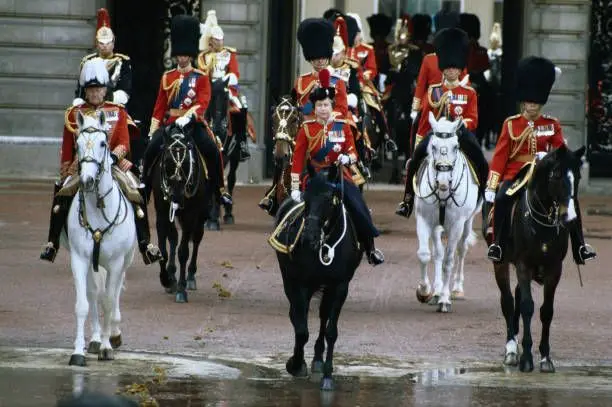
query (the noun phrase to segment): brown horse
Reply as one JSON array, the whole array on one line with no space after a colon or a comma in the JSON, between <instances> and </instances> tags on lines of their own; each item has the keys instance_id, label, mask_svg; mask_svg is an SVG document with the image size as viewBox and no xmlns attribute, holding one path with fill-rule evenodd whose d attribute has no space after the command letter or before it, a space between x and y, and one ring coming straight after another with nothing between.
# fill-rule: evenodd
<instances>
[{"instance_id":1,"label":"brown horse","mask_svg":"<svg viewBox=\"0 0 612 407\"><path fill-rule=\"evenodd\" d=\"M266 192L264 198L260 201L259 206L268 212L271 216L275 215L280 205L289 194L291 178L290 173L291 164L293 159L293 151L295 144L295 138L302 122L302 115L299 109L293 104L290 96L286 95L281 97L280 102L272 108L272 130L274 145L273 151L275 166L272 185Z\"/></svg>"}]
</instances>

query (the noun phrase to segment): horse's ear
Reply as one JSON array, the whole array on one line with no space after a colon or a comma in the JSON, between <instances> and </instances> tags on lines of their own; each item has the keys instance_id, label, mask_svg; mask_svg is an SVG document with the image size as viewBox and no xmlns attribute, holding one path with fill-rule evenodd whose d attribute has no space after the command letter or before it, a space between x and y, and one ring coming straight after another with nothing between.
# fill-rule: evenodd
<instances>
[{"instance_id":1,"label":"horse's ear","mask_svg":"<svg viewBox=\"0 0 612 407\"><path fill-rule=\"evenodd\" d=\"M428 120L430 124L432 129L437 125L437 122L433 113L433 112L430 111L428 116Z\"/></svg>"},{"instance_id":2,"label":"horse's ear","mask_svg":"<svg viewBox=\"0 0 612 407\"><path fill-rule=\"evenodd\" d=\"M312 165L310 160L308 160L307 163L307 168L308 174L310 178L314 178L316 176L316 172L314 166Z\"/></svg>"},{"instance_id":3,"label":"horse's ear","mask_svg":"<svg viewBox=\"0 0 612 407\"><path fill-rule=\"evenodd\" d=\"M84 124L84 116L80 110L78 110L77 113L77 121L78 127L82 129Z\"/></svg>"},{"instance_id":4,"label":"horse's ear","mask_svg":"<svg viewBox=\"0 0 612 407\"><path fill-rule=\"evenodd\" d=\"M104 110L100 110L98 114L99 122L102 128L104 128L106 124L107 119Z\"/></svg>"}]
</instances>

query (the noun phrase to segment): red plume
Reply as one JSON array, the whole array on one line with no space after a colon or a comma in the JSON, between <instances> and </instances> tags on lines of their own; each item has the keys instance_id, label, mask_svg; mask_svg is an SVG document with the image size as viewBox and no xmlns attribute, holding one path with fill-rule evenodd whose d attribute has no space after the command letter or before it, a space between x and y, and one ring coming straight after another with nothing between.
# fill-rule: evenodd
<instances>
[{"instance_id":1,"label":"red plume","mask_svg":"<svg viewBox=\"0 0 612 407\"><path fill-rule=\"evenodd\" d=\"M106 27L111 28L110 17L108 11L104 8L100 8L97 13L97 23L96 32L102 27Z\"/></svg>"},{"instance_id":2,"label":"red plume","mask_svg":"<svg viewBox=\"0 0 612 407\"><path fill-rule=\"evenodd\" d=\"M330 86L330 73L328 69L322 69L319 73L319 81L321 88L329 88Z\"/></svg>"},{"instance_id":3,"label":"red plume","mask_svg":"<svg viewBox=\"0 0 612 407\"><path fill-rule=\"evenodd\" d=\"M348 50L349 46L348 39L348 33L347 24L344 18L342 17L338 17L334 22L334 26L336 31L336 35L340 36L343 42L346 49Z\"/></svg>"}]
</instances>

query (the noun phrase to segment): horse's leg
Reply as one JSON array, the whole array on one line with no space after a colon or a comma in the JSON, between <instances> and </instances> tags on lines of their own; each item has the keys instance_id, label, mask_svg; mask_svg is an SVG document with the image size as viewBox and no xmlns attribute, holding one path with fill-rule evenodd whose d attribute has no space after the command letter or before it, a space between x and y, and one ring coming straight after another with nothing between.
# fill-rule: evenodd
<instances>
[{"instance_id":1,"label":"horse's leg","mask_svg":"<svg viewBox=\"0 0 612 407\"><path fill-rule=\"evenodd\" d=\"M539 348L541 356L540 367L540 371L546 373L555 373L555 368L552 360L550 357L550 344L549 342L550 328L554 312L554 298L557 286L561 277L562 263L561 262L550 267L545 272L547 277L544 283L544 300L540 310L540 319L542 323L542 334Z\"/></svg>"},{"instance_id":2,"label":"horse's leg","mask_svg":"<svg viewBox=\"0 0 612 407\"><path fill-rule=\"evenodd\" d=\"M110 340L113 321L116 317L114 316L117 298L122 287L124 279L125 261L125 257L123 256L111 260L108 265L106 280L106 289L102 297L102 305L104 313L104 318L102 334L101 348L98 356L98 360L108 361L114 359L113 349Z\"/></svg>"},{"instance_id":3,"label":"horse's leg","mask_svg":"<svg viewBox=\"0 0 612 407\"><path fill-rule=\"evenodd\" d=\"M230 166L227 179L228 186L228 190L229 194L233 197L233 193L236 182L236 174L239 163L239 157L234 153L230 160ZM225 212L223 219L225 224L234 224L233 209L233 204L225 204L224 207Z\"/></svg>"},{"instance_id":4,"label":"horse's leg","mask_svg":"<svg viewBox=\"0 0 612 407\"><path fill-rule=\"evenodd\" d=\"M175 299L176 303L184 303L188 302L188 298L186 290L186 272L187 262L189 258L189 244L191 237L193 225L187 222L182 222L181 227L182 228L181 241L178 250L178 257L180 270L180 274Z\"/></svg>"},{"instance_id":5,"label":"horse's leg","mask_svg":"<svg viewBox=\"0 0 612 407\"><path fill-rule=\"evenodd\" d=\"M443 283L442 294L440 297L438 307L438 312L446 313L451 311L451 292L450 288L451 280L455 265L455 256L458 244L464 232L464 230L451 225L448 229L447 245L445 250L443 264Z\"/></svg>"},{"instance_id":6,"label":"horse's leg","mask_svg":"<svg viewBox=\"0 0 612 407\"><path fill-rule=\"evenodd\" d=\"M119 326L121 322L120 300L122 291L124 286L125 274L128 266L125 266L121 276L121 282L118 290L115 296L113 312L113 315L111 319L111 332L109 340L111 345L113 349L119 348L122 344L121 331ZM124 263L126 265L131 264L131 258L133 258L133 254L130 254L125 258Z\"/></svg>"},{"instance_id":7,"label":"horse's leg","mask_svg":"<svg viewBox=\"0 0 612 407\"><path fill-rule=\"evenodd\" d=\"M323 354L325 350L325 334L332 302L333 296L330 294L328 289L324 289L323 295L321 299L319 310L320 325L319 334L314 347L314 355L311 367L312 373L323 373Z\"/></svg>"},{"instance_id":8,"label":"horse's leg","mask_svg":"<svg viewBox=\"0 0 612 407\"><path fill-rule=\"evenodd\" d=\"M87 296L87 275L90 271L90 263L89 259L85 259L79 256L74 249L71 253L71 267L75 284L76 298L75 308L76 320L76 334L73 353L70 358L69 365L86 366L86 361L84 353L85 341L84 329L89 309L89 304Z\"/></svg>"},{"instance_id":9,"label":"horse's leg","mask_svg":"<svg viewBox=\"0 0 612 407\"><path fill-rule=\"evenodd\" d=\"M304 356L304 347L309 338L308 325L308 306L309 308L308 293L309 289L300 285L294 281L290 281L289 279L285 279L284 284L285 293L290 303L289 317L294 328L295 339L294 350L293 354L286 363L286 371L293 376L300 377L304 377L308 375L308 371Z\"/></svg>"},{"instance_id":10,"label":"horse's leg","mask_svg":"<svg viewBox=\"0 0 612 407\"><path fill-rule=\"evenodd\" d=\"M517 338L519 333L520 327L520 316L521 316L520 312L521 294L520 286L517 281L515 289L514 298L514 316L513 320L514 326L514 335L515 339Z\"/></svg>"},{"instance_id":11,"label":"horse's leg","mask_svg":"<svg viewBox=\"0 0 612 407\"><path fill-rule=\"evenodd\" d=\"M172 285L171 279L166 267L169 258L168 256L167 245L169 222L166 218L166 214L160 212L156 206L156 228L159 248L163 258L159 260L159 265L160 268L159 277L161 285L168 290Z\"/></svg>"},{"instance_id":12,"label":"horse's leg","mask_svg":"<svg viewBox=\"0 0 612 407\"><path fill-rule=\"evenodd\" d=\"M206 229L213 231L219 231L220 229L219 221L220 211L220 204L217 198L213 195L208 218L206 222Z\"/></svg>"},{"instance_id":13,"label":"horse's leg","mask_svg":"<svg viewBox=\"0 0 612 407\"><path fill-rule=\"evenodd\" d=\"M416 221L417 234L419 245L417 252L417 254L421 271L421 279L417 287L416 295L419 302L424 303L432 299L433 291L428 276L427 269L428 265L431 260L431 254L429 246L429 242L431 237L431 228L427 221L417 212Z\"/></svg>"},{"instance_id":14,"label":"horse's leg","mask_svg":"<svg viewBox=\"0 0 612 407\"><path fill-rule=\"evenodd\" d=\"M471 217L465 222L462 235L458 244L457 251L457 264L451 295L453 300L465 299L464 286L464 273L465 259L468 249L475 242L475 237L472 230L473 222L473 217Z\"/></svg>"},{"instance_id":15,"label":"horse's leg","mask_svg":"<svg viewBox=\"0 0 612 407\"><path fill-rule=\"evenodd\" d=\"M178 231L176 226L174 222L168 222L168 238L170 250L169 251L169 259L167 267L167 271L170 281L170 289L165 290L168 293L175 293L177 289L176 287L177 283L176 276L176 254L178 243Z\"/></svg>"},{"instance_id":16,"label":"horse's leg","mask_svg":"<svg viewBox=\"0 0 612 407\"><path fill-rule=\"evenodd\" d=\"M518 364L518 346L515 335L516 330L514 326L515 312L514 301L510 284L509 264L505 264L493 265L494 269L496 282L500 291L500 301L501 307L506 323L507 331L504 365L515 366ZM516 315L519 315L518 308L516 310Z\"/></svg>"},{"instance_id":17,"label":"horse's leg","mask_svg":"<svg viewBox=\"0 0 612 407\"><path fill-rule=\"evenodd\" d=\"M348 294L349 282L345 281L338 284L334 287L328 287L330 291L329 295L332 297L331 302L331 306L329 312L329 318L325 333L325 336L327 344L327 350L325 362L323 366L323 376L321 384L321 390L334 390L334 383L332 378L333 366L333 359L334 349L338 334L338 330L337 326L341 311Z\"/></svg>"},{"instance_id":18,"label":"horse's leg","mask_svg":"<svg viewBox=\"0 0 612 407\"><path fill-rule=\"evenodd\" d=\"M434 262L434 273L433 296L429 303L431 305L438 305L444 287L442 273L443 275L444 247L442 240L443 227L438 225L433 228L432 238L432 242Z\"/></svg>"},{"instance_id":19,"label":"horse's leg","mask_svg":"<svg viewBox=\"0 0 612 407\"><path fill-rule=\"evenodd\" d=\"M519 369L523 372L530 372L534 370L532 351L531 319L534 311L534 303L532 297L531 288L532 270L527 268L522 264L517 266L517 277L521 295L520 306L520 312L522 317L523 325L522 354L519 363Z\"/></svg>"},{"instance_id":20,"label":"horse's leg","mask_svg":"<svg viewBox=\"0 0 612 407\"><path fill-rule=\"evenodd\" d=\"M87 352L93 354L98 354L101 343L101 327L99 319L98 300L98 291L93 273L88 273L87 278L87 298L90 305L91 327L91 337L88 345Z\"/></svg>"},{"instance_id":21,"label":"horse's leg","mask_svg":"<svg viewBox=\"0 0 612 407\"><path fill-rule=\"evenodd\" d=\"M186 286L187 290L197 290L195 275L197 271L197 262L199 247L203 238L204 232L204 226L201 222L197 222L192 226L194 227L192 241L193 242L192 251L190 262L188 269L188 273L187 277Z\"/></svg>"}]
</instances>

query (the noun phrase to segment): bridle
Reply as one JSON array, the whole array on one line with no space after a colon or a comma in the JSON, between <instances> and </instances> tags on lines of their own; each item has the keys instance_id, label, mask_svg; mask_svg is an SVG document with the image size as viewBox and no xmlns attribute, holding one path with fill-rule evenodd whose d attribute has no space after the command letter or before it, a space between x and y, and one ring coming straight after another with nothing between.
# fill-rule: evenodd
<instances>
[{"instance_id":1,"label":"bridle","mask_svg":"<svg viewBox=\"0 0 612 407\"><path fill-rule=\"evenodd\" d=\"M283 98L281 102L276 108L274 114L277 120L278 128L274 134L273 141L278 142L284 142L288 143L290 147L289 152L291 158L295 144L295 140L288 132L288 126L291 120L297 120L297 117L293 117L298 115L298 109L294 107L287 98Z\"/></svg>"}]
</instances>

